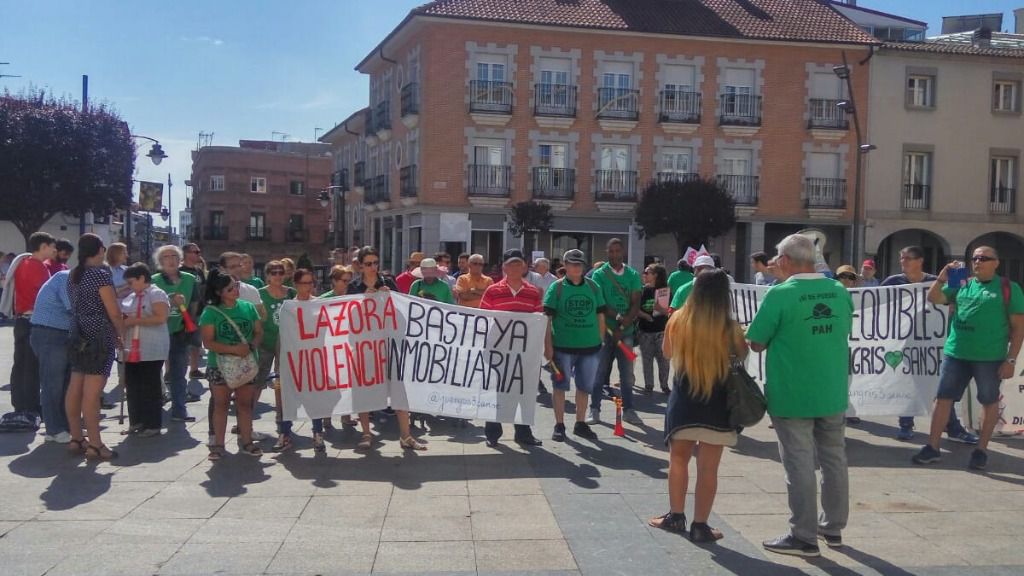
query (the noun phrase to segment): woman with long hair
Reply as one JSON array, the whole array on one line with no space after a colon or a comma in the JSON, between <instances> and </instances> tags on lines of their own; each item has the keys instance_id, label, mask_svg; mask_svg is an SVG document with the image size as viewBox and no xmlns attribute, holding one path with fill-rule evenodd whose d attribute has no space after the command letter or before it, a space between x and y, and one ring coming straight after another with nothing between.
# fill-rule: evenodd
<instances>
[{"instance_id":1,"label":"woman with long hair","mask_svg":"<svg viewBox=\"0 0 1024 576\"><path fill-rule=\"evenodd\" d=\"M379 291L398 290L396 285L392 279L379 273L380 261L379 253L373 247L367 246L357 252L358 267L362 272L348 285L348 294L372 294ZM400 433L400 444L404 449L415 450L427 450L426 446L418 442L411 434L409 412L405 410L396 410ZM360 413L359 418L362 431L362 437L356 449L365 450L371 449L373 438L369 425L370 413Z\"/></svg>"},{"instance_id":2,"label":"woman with long hair","mask_svg":"<svg viewBox=\"0 0 1024 576\"><path fill-rule=\"evenodd\" d=\"M668 384L670 367L668 359L662 352L664 334L669 315L667 305L670 298L666 269L661 264L653 263L646 267L643 273L644 286L641 297L641 305L638 317L638 338L641 351L645 393L651 394L654 387L654 363L658 365L658 378L662 392L666 394L670 392ZM664 306L658 297L659 291L667 295Z\"/></svg>"},{"instance_id":3,"label":"woman with long hair","mask_svg":"<svg viewBox=\"0 0 1024 576\"><path fill-rule=\"evenodd\" d=\"M742 361L748 353L743 330L731 317L730 283L728 275L723 270L715 269L698 274L693 289L684 307L670 318L665 333L663 349L665 356L670 358L675 372L674 385L669 398L665 421L665 442L670 445L669 490L670 512L649 520L651 526L679 533L686 533L685 501L688 484L688 466L691 456L696 450L697 470L694 517L689 532L690 539L698 543L711 542L722 538L721 532L708 526L707 522L717 490L717 474L724 446L734 446L737 441L737 430L730 425L724 384L733 360Z\"/></svg>"},{"instance_id":4,"label":"woman with long hair","mask_svg":"<svg viewBox=\"0 0 1024 576\"><path fill-rule=\"evenodd\" d=\"M162 427L162 385L161 370L170 350L170 335L167 328L170 306L168 294L153 284L150 269L144 263L137 263L125 269L124 276L131 291L120 303L126 331L124 339L130 351L124 365L129 421L130 425L128 433L146 437L159 435Z\"/></svg>"},{"instance_id":5,"label":"woman with long hair","mask_svg":"<svg viewBox=\"0 0 1024 576\"><path fill-rule=\"evenodd\" d=\"M209 446L209 457L211 461L219 460L224 454L224 440L227 424L228 406L234 392L241 452L253 456L262 456L262 451L253 440L252 431L254 387L252 381L231 390L218 367L218 358L223 355L246 356L259 348L262 335L262 321L255 305L239 298L239 280L215 268L209 273L206 289L206 305L199 322L204 347L208 350L208 379L213 396L213 407L214 440Z\"/></svg>"},{"instance_id":6,"label":"woman with long hair","mask_svg":"<svg viewBox=\"0 0 1024 576\"><path fill-rule=\"evenodd\" d=\"M71 374L65 404L71 438L68 449L75 453L85 452L87 458L105 460L116 458L118 454L104 445L101 438L99 425L102 393L111 371L117 349L122 346L123 323L114 288L110 269L104 265L105 247L101 239L94 234L88 233L81 236L78 243L78 264L69 276L68 294L74 313L71 334L72 347L69 355ZM82 419L87 429L87 439L82 437Z\"/></svg>"}]
</instances>

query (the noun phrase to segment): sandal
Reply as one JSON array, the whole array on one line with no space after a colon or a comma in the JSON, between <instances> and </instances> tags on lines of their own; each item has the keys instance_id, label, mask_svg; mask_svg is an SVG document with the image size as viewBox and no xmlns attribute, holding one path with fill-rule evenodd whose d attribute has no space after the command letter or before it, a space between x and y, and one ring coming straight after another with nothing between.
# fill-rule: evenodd
<instances>
[{"instance_id":1,"label":"sandal","mask_svg":"<svg viewBox=\"0 0 1024 576\"><path fill-rule=\"evenodd\" d=\"M89 444L86 447L86 458L90 460L94 460L109 461L115 459L120 455L117 452L110 449L104 445L96 446Z\"/></svg>"},{"instance_id":2,"label":"sandal","mask_svg":"<svg viewBox=\"0 0 1024 576\"><path fill-rule=\"evenodd\" d=\"M676 513L668 512L661 516L653 518L648 521L649 526L662 529L668 531L682 534L686 533L686 518L684 513Z\"/></svg>"},{"instance_id":3,"label":"sandal","mask_svg":"<svg viewBox=\"0 0 1024 576\"><path fill-rule=\"evenodd\" d=\"M322 432L317 434L314 434L313 443L313 448L315 452L319 452L321 453L326 452L326 448Z\"/></svg>"},{"instance_id":4,"label":"sandal","mask_svg":"<svg viewBox=\"0 0 1024 576\"><path fill-rule=\"evenodd\" d=\"M705 543L717 541L723 538L723 534L718 530L707 525L707 523L701 523L695 522L691 524L689 535L691 541L695 543Z\"/></svg>"},{"instance_id":5,"label":"sandal","mask_svg":"<svg viewBox=\"0 0 1024 576\"><path fill-rule=\"evenodd\" d=\"M242 446L240 452L251 456L258 457L263 455L261 448L254 442L250 441L250 442Z\"/></svg>"},{"instance_id":6,"label":"sandal","mask_svg":"<svg viewBox=\"0 0 1024 576\"><path fill-rule=\"evenodd\" d=\"M131 426L127 429L120 432L121 435L133 435L138 434L145 429L144 425L140 424L136 424Z\"/></svg>"},{"instance_id":7,"label":"sandal","mask_svg":"<svg viewBox=\"0 0 1024 576\"><path fill-rule=\"evenodd\" d=\"M416 441L416 439L411 436L400 439L400 444L404 449L418 451L423 451L427 450L427 446Z\"/></svg>"},{"instance_id":8,"label":"sandal","mask_svg":"<svg viewBox=\"0 0 1024 576\"><path fill-rule=\"evenodd\" d=\"M356 450L368 450L372 447L373 435L368 433L362 435L361 439L357 445Z\"/></svg>"},{"instance_id":9,"label":"sandal","mask_svg":"<svg viewBox=\"0 0 1024 576\"><path fill-rule=\"evenodd\" d=\"M67 451L72 455L81 455L85 453L87 444L87 439L83 437L82 439L74 439L70 440L67 447Z\"/></svg>"},{"instance_id":10,"label":"sandal","mask_svg":"<svg viewBox=\"0 0 1024 576\"><path fill-rule=\"evenodd\" d=\"M274 452L281 452L289 450L293 447L292 440L290 435L281 435L271 449Z\"/></svg>"},{"instance_id":11,"label":"sandal","mask_svg":"<svg viewBox=\"0 0 1024 576\"><path fill-rule=\"evenodd\" d=\"M224 451L224 445L209 445L208 448L209 449L208 460L212 462L219 461L223 457Z\"/></svg>"}]
</instances>

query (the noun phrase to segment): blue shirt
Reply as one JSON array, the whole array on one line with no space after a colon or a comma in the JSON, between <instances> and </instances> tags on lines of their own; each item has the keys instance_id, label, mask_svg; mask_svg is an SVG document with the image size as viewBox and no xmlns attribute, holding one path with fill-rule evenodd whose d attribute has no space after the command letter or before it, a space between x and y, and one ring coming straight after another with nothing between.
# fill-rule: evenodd
<instances>
[{"instance_id":1,"label":"blue shirt","mask_svg":"<svg viewBox=\"0 0 1024 576\"><path fill-rule=\"evenodd\" d=\"M61 330L70 331L72 319L71 311L72 307L67 289L70 271L64 270L53 275L39 290L31 320L31 325L38 325Z\"/></svg>"}]
</instances>

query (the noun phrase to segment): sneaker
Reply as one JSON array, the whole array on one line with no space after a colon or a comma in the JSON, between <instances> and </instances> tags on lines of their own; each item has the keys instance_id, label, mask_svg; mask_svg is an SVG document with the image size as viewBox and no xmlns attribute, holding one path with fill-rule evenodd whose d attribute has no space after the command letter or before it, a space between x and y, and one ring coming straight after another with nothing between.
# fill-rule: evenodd
<instances>
[{"instance_id":1,"label":"sneaker","mask_svg":"<svg viewBox=\"0 0 1024 576\"><path fill-rule=\"evenodd\" d=\"M911 426L905 427L901 426L896 436L897 439L903 441L908 441L912 439L914 434L914 428Z\"/></svg>"},{"instance_id":2,"label":"sneaker","mask_svg":"<svg viewBox=\"0 0 1024 576\"><path fill-rule=\"evenodd\" d=\"M518 437L513 440L517 443L522 446L542 446L542 441L531 435L527 437Z\"/></svg>"},{"instance_id":3,"label":"sneaker","mask_svg":"<svg viewBox=\"0 0 1024 576\"><path fill-rule=\"evenodd\" d=\"M263 441L271 439L271 435L253 430L251 436L252 441Z\"/></svg>"},{"instance_id":4,"label":"sneaker","mask_svg":"<svg viewBox=\"0 0 1024 576\"><path fill-rule=\"evenodd\" d=\"M975 445L979 442L978 436L962 429L958 434L947 434L948 438L953 441L969 445Z\"/></svg>"},{"instance_id":5,"label":"sneaker","mask_svg":"<svg viewBox=\"0 0 1024 576\"><path fill-rule=\"evenodd\" d=\"M849 425L858 425L862 423L862 422L861 418L857 417L847 417L846 420L846 424Z\"/></svg>"},{"instance_id":6,"label":"sneaker","mask_svg":"<svg viewBox=\"0 0 1024 576\"><path fill-rule=\"evenodd\" d=\"M941 453L929 445L924 445L917 454L912 457L912 461L917 464L929 464L937 462L941 460Z\"/></svg>"},{"instance_id":7,"label":"sneaker","mask_svg":"<svg viewBox=\"0 0 1024 576\"><path fill-rule=\"evenodd\" d=\"M579 437L591 440L597 440L597 434L584 422L576 422L574 426L573 434Z\"/></svg>"},{"instance_id":8,"label":"sneaker","mask_svg":"<svg viewBox=\"0 0 1024 576\"><path fill-rule=\"evenodd\" d=\"M786 535L770 540L763 541L763 546L767 551L782 554L804 557L820 557L820 550L817 544L804 542L791 535Z\"/></svg>"},{"instance_id":9,"label":"sneaker","mask_svg":"<svg viewBox=\"0 0 1024 576\"><path fill-rule=\"evenodd\" d=\"M554 425L554 430L552 436L552 440L558 442L565 442L565 437L566 431L564 423L559 423Z\"/></svg>"},{"instance_id":10,"label":"sneaker","mask_svg":"<svg viewBox=\"0 0 1024 576\"><path fill-rule=\"evenodd\" d=\"M148 438L161 435L161 429L144 429L137 434L138 437L143 438Z\"/></svg>"},{"instance_id":11,"label":"sneaker","mask_svg":"<svg viewBox=\"0 0 1024 576\"><path fill-rule=\"evenodd\" d=\"M70 433L65 431L66 432L61 432L55 435L44 435L44 442L53 443L63 444L67 444L71 442L71 437Z\"/></svg>"},{"instance_id":12,"label":"sneaker","mask_svg":"<svg viewBox=\"0 0 1024 576\"><path fill-rule=\"evenodd\" d=\"M984 470L987 466L987 452L980 449L973 449L969 462L969 468L975 470Z\"/></svg>"},{"instance_id":13,"label":"sneaker","mask_svg":"<svg viewBox=\"0 0 1024 576\"><path fill-rule=\"evenodd\" d=\"M824 541L829 548L841 548L843 544L841 535L830 535L819 532L818 538Z\"/></svg>"},{"instance_id":14,"label":"sneaker","mask_svg":"<svg viewBox=\"0 0 1024 576\"><path fill-rule=\"evenodd\" d=\"M600 423L600 409L591 408L588 412L588 415L584 421L587 425L594 425Z\"/></svg>"},{"instance_id":15,"label":"sneaker","mask_svg":"<svg viewBox=\"0 0 1024 576\"><path fill-rule=\"evenodd\" d=\"M634 409L625 409L622 416L623 421L636 426L641 426L644 424L642 420L639 416Z\"/></svg>"}]
</instances>

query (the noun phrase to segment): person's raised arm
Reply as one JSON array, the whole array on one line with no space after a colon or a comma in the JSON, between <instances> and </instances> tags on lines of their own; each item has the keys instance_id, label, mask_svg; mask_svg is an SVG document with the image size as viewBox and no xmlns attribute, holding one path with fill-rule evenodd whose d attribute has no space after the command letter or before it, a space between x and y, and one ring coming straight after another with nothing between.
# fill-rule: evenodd
<instances>
[{"instance_id":1,"label":"person's raised arm","mask_svg":"<svg viewBox=\"0 0 1024 576\"><path fill-rule=\"evenodd\" d=\"M950 303L943 289L948 284L948 276L950 268L955 268L959 266L959 262L949 262L940 272L937 279L932 284L929 288L927 295L929 302L938 305L945 305Z\"/></svg>"}]
</instances>

